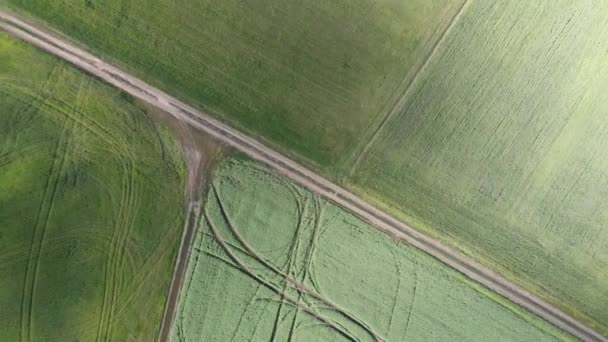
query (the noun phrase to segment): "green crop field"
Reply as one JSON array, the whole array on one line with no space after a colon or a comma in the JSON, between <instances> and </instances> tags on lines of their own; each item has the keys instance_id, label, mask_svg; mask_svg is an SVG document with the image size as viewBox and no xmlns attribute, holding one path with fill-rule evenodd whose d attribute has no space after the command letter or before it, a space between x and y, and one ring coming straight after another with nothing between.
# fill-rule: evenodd
<instances>
[{"instance_id":1,"label":"green crop field","mask_svg":"<svg viewBox=\"0 0 608 342\"><path fill-rule=\"evenodd\" d=\"M154 341L158 331L183 222L183 197L184 168L180 153L166 130L152 122L150 116L127 96L86 76L68 65L0 32L0 203L0 341L52 341L127 340Z\"/></svg>"},{"instance_id":2,"label":"green crop field","mask_svg":"<svg viewBox=\"0 0 608 342\"><path fill-rule=\"evenodd\" d=\"M171 93L189 102L212 112L249 132L260 135L288 152L302 156L328 174L334 175L356 150L391 107L460 6L462 1L417 0L281 1L200 0L180 2L169 0L115 0L93 1L55 0L0 0L11 7L43 20L73 38Z\"/></svg>"},{"instance_id":3,"label":"green crop field","mask_svg":"<svg viewBox=\"0 0 608 342\"><path fill-rule=\"evenodd\" d=\"M506 274L607 334L608 327L608 166L608 5L589 6L581 2L563 1L497 2L473 1L421 76L401 112L390 120L357 169L351 185L367 197L384 204L394 212L413 224L460 246L463 250Z\"/></svg>"},{"instance_id":4,"label":"green crop field","mask_svg":"<svg viewBox=\"0 0 608 342\"><path fill-rule=\"evenodd\" d=\"M230 159L222 162L215 171L204 209L204 218L195 241L172 335L174 341L267 341L327 341L350 340L371 341L375 337L390 341L536 341L569 340L567 336L546 323L467 280L463 276L414 248L396 241L336 206L248 161Z\"/></svg>"},{"instance_id":5,"label":"green crop field","mask_svg":"<svg viewBox=\"0 0 608 342\"><path fill-rule=\"evenodd\" d=\"M53 28L124 69L275 147L422 231L454 247L519 284L608 336L608 186L608 42L608 4L563 0L548 1L417 0L281 1L196 0L179 2L166 0L0 0L0 4L38 24ZM9 196L27 174L19 171L29 165L38 172L45 172L32 161L0 176L8 177L0 196ZM176 327L205 331L224 326L214 317L214 326L182 322ZM235 306L254 297L242 294L261 285L242 283ZM127 99L105 89L111 102L128 103ZM95 166L95 172L115 172L116 168ZM45 148L70 146L62 139ZM141 113L134 103L120 110ZM47 167L55 171L55 158L49 158ZM197 257L219 261L201 251ZM10 70L11 63L0 63L0 70ZM339 321L360 336L358 328ZM373 322L384 335L391 331ZM30 284L33 276L28 272L23 281ZM119 143L108 148L119 154ZM271 277L272 286L285 286ZM145 166L139 172L158 172ZM34 196L46 199L44 190ZM221 285L226 280L209 278ZM71 130L62 125L54 131Z\"/></svg>"}]
</instances>

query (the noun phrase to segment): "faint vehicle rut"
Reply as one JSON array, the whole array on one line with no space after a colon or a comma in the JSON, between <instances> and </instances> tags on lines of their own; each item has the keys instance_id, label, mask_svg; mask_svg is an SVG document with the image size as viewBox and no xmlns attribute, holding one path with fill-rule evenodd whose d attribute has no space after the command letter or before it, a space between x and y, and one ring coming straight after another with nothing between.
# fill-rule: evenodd
<instances>
[{"instance_id":1,"label":"faint vehicle rut","mask_svg":"<svg viewBox=\"0 0 608 342\"><path fill-rule=\"evenodd\" d=\"M230 251L228 246L224 242L223 238L219 234L215 226L205 210L204 216L207 223L215 236L215 240L219 243L228 255L238 266L241 271L253 278L253 279L269 288L286 300L301 308L305 312L322 322L348 339L352 341L358 341L359 339L351 335L351 334L319 314L313 310L301 304L296 300L287 295L274 285L257 275L248 268L247 268L243 262Z\"/></svg>"},{"instance_id":2,"label":"faint vehicle rut","mask_svg":"<svg viewBox=\"0 0 608 342\"><path fill-rule=\"evenodd\" d=\"M238 241L249 253L253 257L269 269L282 277L286 283L299 292L299 297L302 295L308 295L321 302L342 315L349 320L358 325L373 337L376 341L385 341L386 339L377 333L366 323L356 317L351 313L340 307L336 304L324 298L307 288L303 283L292 278L277 268L268 261L259 255L242 237L232 222L223 204L217 189L213 184L211 190L219 206L221 215L228 225L233 234ZM311 246L308 252L310 253L313 246ZM319 217L315 226L318 225ZM319 228L315 227L315 231Z\"/></svg>"}]
</instances>

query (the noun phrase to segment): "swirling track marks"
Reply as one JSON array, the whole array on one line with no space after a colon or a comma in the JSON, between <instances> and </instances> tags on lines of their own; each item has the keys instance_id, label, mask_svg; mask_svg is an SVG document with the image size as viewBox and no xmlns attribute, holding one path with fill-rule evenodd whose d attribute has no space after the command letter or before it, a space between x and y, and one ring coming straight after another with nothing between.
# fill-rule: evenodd
<instances>
[{"instance_id":1,"label":"swirling track marks","mask_svg":"<svg viewBox=\"0 0 608 342\"><path fill-rule=\"evenodd\" d=\"M287 282L294 289L300 293L309 295L325 304L333 310L339 313L354 323L358 325L377 341L385 341L386 339L378 334L366 323L359 319L349 312L340 307L334 303L308 289L303 283L292 278L280 270L275 266L256 252L242 237L237 230L224 206L218 190L216 186L212 184L210 191L212 191L219 207L223 220L227 223L230 230L239 243L249 252L250 256L256 259L266 267L278 275L282 276L285 282Z\"/></svg>"},{"instance_id":2,"label":"swirling track marks","mask_svg":"<svg viewBox=\"0 0 608 342\"><path fill-rule=\"evenodd\" d=\"M59 160L54 161L47 181L47 185L43 197L41 205L38 212L36 224L34 231L28 264L26 268L26 279L24 293L22 301L22 318L21 341L31 341L32 331L32 315L36 280L39 269L41 250L43 246L47 231L49 218L52 211L54 201L59 185L59 181L65 161L68 147L71 125L67 124L62 133L62 137L59 141L58 146L55 153ZM29 292L29 298L24 294Z\"/></svg>"},{"instance_id":3,"label":"swirling track marks","mask_svg":"<svg viewBox=\"0 0 608 342\"><path fill-rule=\"evenodd\" d=\"M288 301L300 307L305 312L327 325L351 341L357 341L358 339L334 323L309 308L302 305L294 299L284 293L274 285L254 273L248 268L244 264L240 259L233 254L225 243L223 239L219 234L213 222L205 210L204 215L205 219L213 233L216 240L232 260L238 265L238 269L252 278L256 281L264 285L275 292L280 295Z\"/></svg>"}]
</instances>

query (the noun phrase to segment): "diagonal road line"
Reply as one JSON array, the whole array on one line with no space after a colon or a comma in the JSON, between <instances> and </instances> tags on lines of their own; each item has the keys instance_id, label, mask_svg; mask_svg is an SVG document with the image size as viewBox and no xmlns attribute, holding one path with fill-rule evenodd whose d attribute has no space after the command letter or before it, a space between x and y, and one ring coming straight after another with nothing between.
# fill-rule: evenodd
<instances>
[{"instance_id":1,"label":"diagonal road line","mask_svg":"<svg viewBox=\"0 0 608 342\"><path fill-rule=\"evenodd\" d=\"M607 338L526 290L503 277L497 273L426 235L419 232L381 210L374 207L361 198L311 171L261 143L202 112L180 101L160 90L117 68L64 40L22 21L13 15L0 9L0 29L37 47L118 88L167 112L176 118L206 133L244 153L253 159L267 165L298 184L347 209L362 219L395 238L413 245L465 275L549 322L582 340L608 342Z\"/></svg>"}]
</instances>

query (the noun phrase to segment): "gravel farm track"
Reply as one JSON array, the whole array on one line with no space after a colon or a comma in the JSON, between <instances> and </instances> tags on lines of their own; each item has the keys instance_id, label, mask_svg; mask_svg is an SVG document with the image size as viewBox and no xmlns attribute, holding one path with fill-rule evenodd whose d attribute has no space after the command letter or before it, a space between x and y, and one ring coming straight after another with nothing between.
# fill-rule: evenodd
<instances>
[{"instance_id":1,"label":"gravel farm track","mask_svg":"<svg viewBox=\"0 0 608 342\"><path fill-rule=\"evenodd\" d=\"M184 157L187 167L187 177L185 193L186 205L186 210L181 242L177 254L171 283L167 297L158 335L158 341L169 341L170 333L177 309L182 286L184 280L191 251L191 247L194 241L197 229L199 225L203 200L203 193L202 188L204 180L201 173L202 160L201 152L196 149L194 142L183 141L181 144Z\"/></svg>"},{"instance_id":2,"label":"gravel farm track","mask_svg":"<svg viewBox=\"0 0 608 342\"><path fill-rule=\"evenodd\" d=\"M224 143L244 153L253 159L267 165L282 175L327 199L347 209L372 225L397 239L412 245L422 250L465 275L576 337L585 341L601 341L608 342L607 338L524 289L518 286L496 273L460 253L425 235L369 204L364 200L309 170L272 149L212 118L208 115L183 103L160 90L117 68L112 66L62 38L27 23L10 13L0 10L0 29L39 48L116 87L171 114L176 119L204 132ZM185 264L188 260L177 260L176 265ZM173 317L173 313L165 313L165 317ZM179 253L181 259L188 253ZM163 322L163 325L171 325L171 322Z\"/></svg>"}]
</instances>

